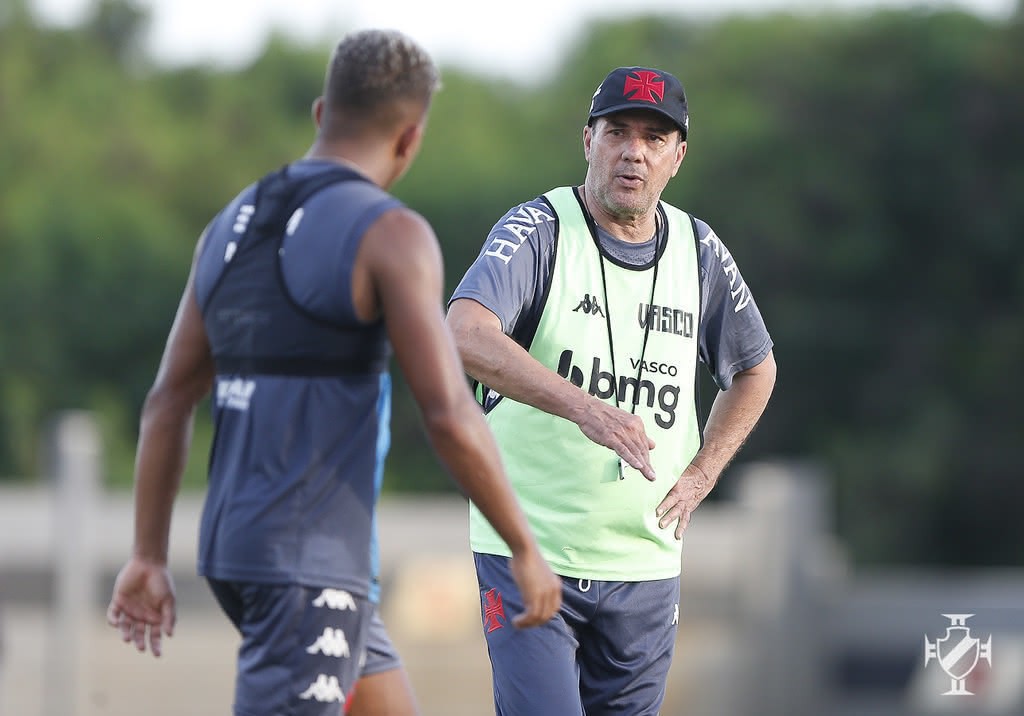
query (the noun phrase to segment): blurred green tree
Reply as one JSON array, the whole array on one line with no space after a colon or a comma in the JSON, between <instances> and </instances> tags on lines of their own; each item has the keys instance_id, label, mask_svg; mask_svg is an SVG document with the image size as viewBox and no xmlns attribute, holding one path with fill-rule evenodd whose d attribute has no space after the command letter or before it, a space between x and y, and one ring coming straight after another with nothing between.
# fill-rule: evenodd
<instances>
[{"instance_id":1,"label":"blurred green tree","mask_svg":"<svg viewBox=\"0 0 1024 716\"><path fill-rule=\"evenodd\" d=\"M781 378L769 410L741 457L776 455L819 459L836 480L839 531L860 562L1020 563L1024 530L1015 516L1024 496L1018 461L1024 388L1014 369L1024 360L1024 264L1019 239L1024 230L1024 5L1010 19L992 22L958 11L913 10L736 17L700 22L665 15L592 24L553 75L518 83L446 67L420 159L395 192L431 220L445 249L447 293L476 255L490 227L511 207L557 185L581 182L585 169L580 138L590 96L609 68L647 63L674 71L687 87L692 122L687 159L665 198L711 223L735 255L775 338ZM48 414L63 408L94 408L102 418L112 484L129 482L137 416L175 310L196 238L215 212L248 181L304 152L313 135L309 107L319 90L328 47L300 47L274 36L256 61L236 71L204 66L168 69L148 63L138 44L148 16L129 0L102 0L78 29L53 29L36 23L23 0L13 0L0 14L0 476L32 476L40 471L38 439ZM398 376L386 488L392 490L451 490L422 434L415 409ZM210 421L201 414L187 484L202 485Z\"/></svg>"}]
</instances>

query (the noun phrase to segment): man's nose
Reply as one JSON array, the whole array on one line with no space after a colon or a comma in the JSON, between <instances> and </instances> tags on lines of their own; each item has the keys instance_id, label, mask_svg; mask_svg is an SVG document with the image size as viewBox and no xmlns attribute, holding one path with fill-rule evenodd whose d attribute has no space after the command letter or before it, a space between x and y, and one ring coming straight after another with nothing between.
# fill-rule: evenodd
<instances>
[{"instance_id":1,"label":"man's nose","mask_svg":"<svg viewBox=\"0 0 1024 716\"><path fill-rule=\"evenodd\" d=\"M631 137L623 144L622 154L623 158L628 161L639 161L643 158L644 147L642 138L638 137Z\"/></svg>"}]
</instances>

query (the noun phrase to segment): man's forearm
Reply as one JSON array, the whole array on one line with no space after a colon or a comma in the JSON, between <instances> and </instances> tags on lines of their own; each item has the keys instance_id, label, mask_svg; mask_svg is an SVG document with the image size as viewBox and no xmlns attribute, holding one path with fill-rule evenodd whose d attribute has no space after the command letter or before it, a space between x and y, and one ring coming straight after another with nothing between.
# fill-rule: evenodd
<instances>
[{"instance_id":1,"label":"man's forearm","mask_svg":"<svg viewBox=\"0 0 1024 716\"><path fill-rule=\"evenodd\" d=\"M171 517L173 506L185 467L192 435L193 411L184 412L148 401L141 423L138 454L135 469L135 536L134 551L137 556L156 562L166 562L167 558Z\"/></svg>"},{"instance_id":2,"label":"man's forearm","mask_svg":"<svg viewBox=\"0 0 1024 716\"><path fill-rule=\"evenodd\" d=\"M476 380L506 397L576 423L591 397L584 391L541 364L517 343L502 334L487 330L471 330L466 334L458 336L459 351L466 372Z\"/></svg>"},{"instance_id":3,"label":"man's forearm","mask_svg":"<svg viewBox=\"0 0 1024 716\"><path fill-rule=\"evenodd\" d=\"M758 368L736 374L729 390L718 392L704 430L704 444L691 463L701 470L712 483L717 481L722 472L737 454L762 415L774 387L776 371L773 357L770 353L768 357Z\"/></svg>"}]
</instances>

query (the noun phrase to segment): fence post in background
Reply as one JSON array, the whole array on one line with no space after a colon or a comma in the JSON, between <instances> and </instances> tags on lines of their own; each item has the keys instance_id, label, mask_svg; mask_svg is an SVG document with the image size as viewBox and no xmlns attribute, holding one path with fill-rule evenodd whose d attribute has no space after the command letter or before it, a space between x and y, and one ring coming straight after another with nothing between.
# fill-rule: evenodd
<instances>
[{"instance_id":1,"label":"fence post in background","mask_svg":"<svg viewBox=\"0 0 1024 716\"><path fill-rule=\"evenodd\" d=\"M826 542L829 538L828 509L829 496L823 469L814 464L795 462L762 462L745 466L740 477L739 503L747 511L752 549L741 589L741 602L750 639L747 713L759 713L768 716L814 716L825 712L823 688L824 599L830 568L822 562L827 558Z\"/></svg>"},{"instance_id":2,"label":"fence post in background","mask_svg":"<svg viewBox=\"0 0 1024 716\"><path fill-rule=\"evenodd\" d=\"M57 416L50 434L49 455L54 483L53 558L54 594L48 662L44 666L48 673L44 686L43 702L46 716L76 716L85 692L82 670L83 647L94 618L98 582L96 546L96 525L99 506L101 444L99 431L93 414L82 411L67 411Z\"/></svg>"}]
</instances>

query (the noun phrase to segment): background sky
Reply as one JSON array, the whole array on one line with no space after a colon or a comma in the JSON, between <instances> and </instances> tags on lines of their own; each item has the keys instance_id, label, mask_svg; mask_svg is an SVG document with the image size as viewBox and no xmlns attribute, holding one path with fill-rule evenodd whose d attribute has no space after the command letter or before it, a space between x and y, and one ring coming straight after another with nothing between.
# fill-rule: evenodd
<instances>
[{"instance_id":1,"label":"background sky","mask_svg":"<svg viewBox=\"0 0 1024 716\"><path fill-rule=\"evenodd\" d=\"M763 12L782 9L803 12L868 10L880 7L955 7L993 18L1009 16L1017 0L959 0L947 2L896 0L721 0L698 2L681 0L523 0L495 4L481 0L327 0L137 0L152 11L148 50L159 63L171 66L204 62L230 67L246 63L258 54L272 28L304 42L322 42L329 47L343 32L370 27L398 28L415 38L442 63L522 80L553 71L564 50L589 19L631 16L657 11L701 19L729 12ZM32 0L31 5L42 20L55 25L75 24L93 7L93 0Z\"/></svg>"}]
</instances>

